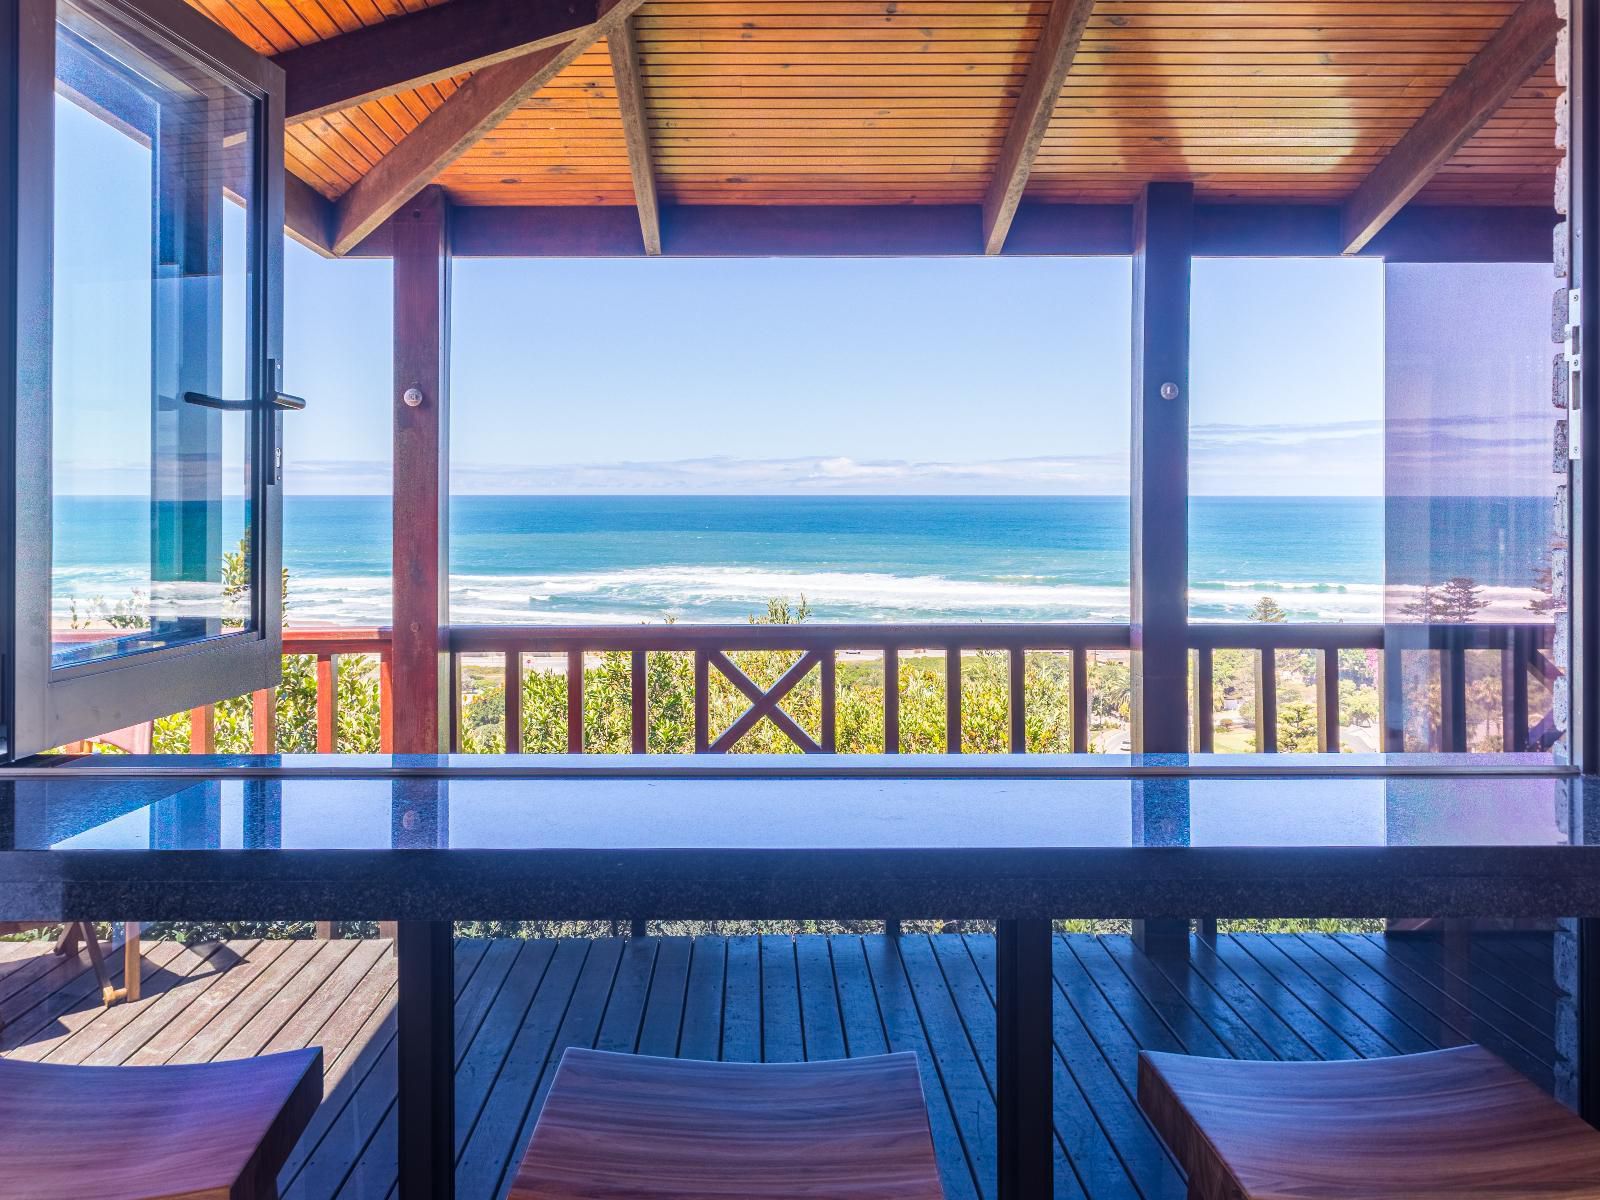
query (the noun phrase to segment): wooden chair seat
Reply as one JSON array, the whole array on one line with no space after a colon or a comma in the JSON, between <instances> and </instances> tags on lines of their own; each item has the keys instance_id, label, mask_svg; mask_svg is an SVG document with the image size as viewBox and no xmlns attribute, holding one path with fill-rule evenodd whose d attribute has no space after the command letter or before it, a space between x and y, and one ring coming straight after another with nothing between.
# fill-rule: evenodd
<instances>
[{"instance_id":1,"label":"wooden chair seat","mask_svg":"<svg viewBox=\"0 0 1600 1200\"><path fill-rule=\"evenodd\" d=\"M749 1064L666 1059L572 1048L565 1052L512 1188L510 1200L820 1200L939 1200L943 1197L915 1055L908 1053L811 1063Z\"/></svg>"},{"instance_id":2,"label":"wooden chair seat","mask_svg":"<svg viewBox=\"0 0 1600 1200\"><path fill-rule=\"evenodd\" d=\"M307 1049L260 1057L192 1065L140 1067L84 1067L0 1059L0 1196L51 1200L275 1200L277 1175L320 1102L322 1091L321 1050Z\"/></svg>"},{"instance_id":3,"label":"wooden chair seat","mask_svg":"<svg viewBox=\"0 0 1600 1200\"><path fill-rule=\"evenodd\" d=\"M1493 1054L1476 1045L1392 1058L1323 1062L1247 1062L1145 1052L1139 1057L1139 1104L1187 1172L1192 1200L1600 1200L1600 1134Z\"/></svg>"}]
</instances>

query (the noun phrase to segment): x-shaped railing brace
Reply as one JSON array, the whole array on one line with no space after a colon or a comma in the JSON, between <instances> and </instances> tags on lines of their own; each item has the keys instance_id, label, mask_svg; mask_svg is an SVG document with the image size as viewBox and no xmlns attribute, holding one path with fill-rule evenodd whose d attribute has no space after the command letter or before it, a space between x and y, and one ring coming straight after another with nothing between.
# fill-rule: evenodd
<instances>
[{"instance_id":1,"label":"x-shaped railing brace","mask_svg":"<svg viewBox=\"0 0 1600 1200\"><path fill-rule=\"evenodd\" d=\"M751 706L710 745L709 750L715 753L726 753L765 716L805 753L822 753L822 747L785 712L779 706L783 698L815 667L820 666L822 659L819 651L811 650L804 653L766 692L755 683L721 650L710 650L708 660L751 701Z\"/></svg>"}]
</instances>

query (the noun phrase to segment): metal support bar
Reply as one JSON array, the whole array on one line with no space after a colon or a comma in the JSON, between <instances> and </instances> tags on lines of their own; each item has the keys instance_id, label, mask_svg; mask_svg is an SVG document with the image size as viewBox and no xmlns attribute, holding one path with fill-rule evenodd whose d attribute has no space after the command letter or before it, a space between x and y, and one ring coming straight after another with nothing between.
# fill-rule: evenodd
<instances>
[{"instance_id":1,"label":"metal support bar","mask_svg":"<svg viewBox=\"0 0 1600 1200\"><path fill-rule=\"evenodd\" d=\"M399 921L397 931L397 1003L399 1200L452 1200L455 1194L454 1141L455 1136L453 926L443 921Z\"/></svg>"},{"instance_id":2,"label":"metal support bar","mask_svg":"<svg viewBox=\"0 0 1600 1200\"><path fill-rule=\"evenodd\" d=\"M998 1200L1036 1200L1053 1195L1053 1058L1052 1021L1054 994L1051 959L1052 927L1049 919L1009 919L996 922L996 1143Z\"/></svg>"}]
</instances>

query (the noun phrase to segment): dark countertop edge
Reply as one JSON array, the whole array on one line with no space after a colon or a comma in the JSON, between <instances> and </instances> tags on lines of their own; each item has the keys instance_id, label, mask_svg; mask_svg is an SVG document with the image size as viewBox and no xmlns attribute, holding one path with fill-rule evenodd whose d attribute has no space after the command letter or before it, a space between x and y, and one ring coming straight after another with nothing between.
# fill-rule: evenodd
<instances>
[{"instance_id":1,"label":"dark countertop edge","mask_svg":"<svg viewBox=\"0 0 1600 1200\"><path fill-rule=\"evenodd\" d=\"M572 919L638 914L665 919L867 918L891 914L950 917L1108 917L1213 914L1225 917L1374 917L1423 913L1434 916L1547 917L1600 914L1600 847L1171 847L941 850L486 850L27 851L0 853L0 920L56 920L66 918L169 920L336 919Z\"/></svg>"}]
</instances>

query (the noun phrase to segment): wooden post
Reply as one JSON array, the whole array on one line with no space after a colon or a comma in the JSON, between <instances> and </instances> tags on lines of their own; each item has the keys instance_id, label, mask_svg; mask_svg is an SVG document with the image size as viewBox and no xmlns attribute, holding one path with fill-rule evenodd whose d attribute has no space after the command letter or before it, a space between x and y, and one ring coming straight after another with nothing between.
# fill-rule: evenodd
<instances>
[{"instance_id":1,"label":"wooden post","mask_svg":"<svg viewBox=\"0 0 1600 1200\"><path fill-rule=\"evenodd\" d=\"M431 186L397 212L392 222L394 309L393 637L390 657L392 744L395 754L448 752L452 710L450 657L445 629L448 621L448 382L449 288L448 203L442 190ZM400 1200L450 1200L454 1193L453 1142L454 1138L452 932L449 922L399 922L397 934Z\"/></svg>"},{"instance_id":2,"label":"wooden post","mask_svg":"<svg viewBox=\"0 0 1600 1200\"><path fill-rule=\"evenodd\" d=\"M448 646L443 632L448 620L447 472L448 468L448 203L441 188L430 187L400 209L393 220L394 356L393 537L393 645L391 655L393 751L404 755L448 751Z\"/></svg>"},{"instance_id":3,"label":"wooden post","mask_svg":"<svg viewBox=\"0 0 1600 1200\"><path fill-rule=\"evenodd\" d=\"M1182 753L1188 749L1188 635L1187 631L1189 352L1193 185L1186 183L1147 183L1135 208L1134 226L1133 300L1130 678L1132 694L1131 746L1135 753ZM1141 948L1187 942L1189 921L1165 917L1134 920L1134 938Z\"/></svg>"},{"instance_id":4,"label":"wooden post","mask_svg":"<svg viewBox=\"0 0 1600 1200\"><path fill-rule=\"evenodd\" d=\"M1193 185L1154 182L1146 186L1134 211L1131 608L1132 745L1135 752L1182 752L1187 749L1188 397Z\"/></svg>"}]
</instances>

